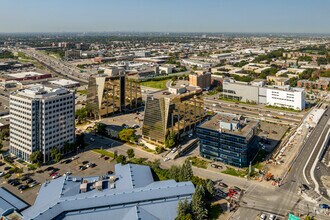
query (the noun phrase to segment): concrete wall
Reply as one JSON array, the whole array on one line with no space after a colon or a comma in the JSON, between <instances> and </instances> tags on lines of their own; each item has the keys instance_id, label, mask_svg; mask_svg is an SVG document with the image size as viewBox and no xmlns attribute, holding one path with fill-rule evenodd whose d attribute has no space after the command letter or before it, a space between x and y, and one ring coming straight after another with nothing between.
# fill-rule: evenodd
<instances>
[{"instance_id":1,"label":"concrete wall","mask_svg":"<svg viewBox=\"0 0 330 220\"><path fill-rule=\"evenodd\" d=\"M254 86L249 85L232 83L224 82L223 85L223 93L224 97L229 96L237 97L238 99L239 100L244 102L251 101L258 103L259 103L259 88Z\"/></svg>"}]
</instances>

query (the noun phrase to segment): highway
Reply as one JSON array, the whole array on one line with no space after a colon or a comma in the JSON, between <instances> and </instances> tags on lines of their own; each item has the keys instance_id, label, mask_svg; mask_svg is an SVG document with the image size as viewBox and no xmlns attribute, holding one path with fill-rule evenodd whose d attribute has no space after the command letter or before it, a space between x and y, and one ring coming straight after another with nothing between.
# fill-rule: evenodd
<instances>
[{"instance_id":1,"label":"highway","mask_svg":"<svg viewBox=\"0 0 330 220\"><path fill-rule=\"evenodd\" d=\"M44 66L50 70L55 73L69 78L80 82L85 84L88 83L89 74L85 73L81 73L79 69L77 67L73 66L66 62L52 57L45 54L40 51L31 49L21 49L17 50L15 49L11 49L13 53L14 52L21 52L34 59Z\"/></svg>"}]
</instances>

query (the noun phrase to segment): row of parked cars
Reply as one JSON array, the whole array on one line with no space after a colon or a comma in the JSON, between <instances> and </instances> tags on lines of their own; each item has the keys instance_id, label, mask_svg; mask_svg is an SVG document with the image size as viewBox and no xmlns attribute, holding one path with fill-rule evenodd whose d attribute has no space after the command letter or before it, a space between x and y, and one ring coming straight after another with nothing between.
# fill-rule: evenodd
<instances>
[{"instance_id":1,"label":"row of parked cars","mask_svg":"<svg viewBox=\"0 0 330 220\"><path fill-rule=\"evenodd\" d=\"M96 166L96 164L88 161L84 161L83 160L82 165L79 166L79 169L82 170L86 170L88 168L92 168Z\"/></svg>"},{"instance_id":2,"label":"row of parked cars","mask_svg":"<svg viewBox=\"0 0 330 220\"><path fill-rule=\"evenodd\" d=\"M28 175L25 175L20 178L9 179L7 182L9 184L13 186L18 186L17 189L21 191L25 190L29 188L31 188L37 185L38 185L38 183Z\"/></svg>"}]
</instances>

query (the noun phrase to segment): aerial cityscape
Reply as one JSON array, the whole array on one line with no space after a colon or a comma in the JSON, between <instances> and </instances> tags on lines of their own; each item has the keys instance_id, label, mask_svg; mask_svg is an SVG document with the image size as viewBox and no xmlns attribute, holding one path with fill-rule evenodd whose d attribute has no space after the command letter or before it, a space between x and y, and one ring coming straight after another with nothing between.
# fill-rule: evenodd
<instances>
[{"instance_id":1,"label":"aerial cityscape","mask_svg":"<svg viewBox=\"0 0 330 220\"><path fill-rule=\"evenodd\" d=\"M0 215L3 220L97 219L136 220L330 220L330 82L330 3L324 0L306 1L275 1L175 0L161 1L141 0L105 1L78 1L4 0L0 10Z\"/></svg>"}]
</instances>

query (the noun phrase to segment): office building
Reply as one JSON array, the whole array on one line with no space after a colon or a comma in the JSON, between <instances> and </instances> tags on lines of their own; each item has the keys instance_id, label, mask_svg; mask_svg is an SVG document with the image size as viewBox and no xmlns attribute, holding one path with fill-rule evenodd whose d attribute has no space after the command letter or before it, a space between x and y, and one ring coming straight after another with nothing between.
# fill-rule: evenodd
<instances>
[{"instance_id":1,"label":"office building","mask_svg":"<svg viewBox=\"0 0 330 220\"><path fill-rule=\"evenodd\" d=\"M200 140L200 155L206 158L225 163L233 166L242 167L247 167L251 159L251 148L255 145L257 130L259 123L258 121L246 118L233 114L223 114L216 114L214 117L197 127L197 131L196 133Z\"/></svg>"},{"instance_id":2,"label":"office building","mask_svg":"<svg viewBox=\"0 0 330 220\"><path fill-rule=\"evenodd\" d=\"M66 50L65 53L65 58L70 59L70 58L75 59L79 59L82 55L82 51L80 50Z\"/></svg>"},{"instance_id":3,"label":"office building","mask_svg":"<svg viewBox=\"0 0 330 220\"><path fill-rule=\"evenodd\" d=\"M190 201L195 190L194 185L190 182L177 182L173 180L159 181L154 181L152 173L148 166L129 164L124 165L116 164L114 174L104 176L88 177L63 176L54 180L48 181L41 186L35 203L30 207L21 212L24 219L44 220L45 219L62 219L66 220L95 219L136 220L143 219L157 220L155 219L170 220L176 219L178 202L186 199Z\"/></svg>"},{"instance_id":4,"label":"office building","mask_svg":"<svg viewBox=\"0 0 330 220\"><path fill-rule=\"evenodd\" d=\"M136 57L150 57L151 56L151 52L149 51L135 51L134 54Z\"/></svg>"},{"instance_id":5,"label":"office building","mask_svg":"<svg viewBox=\"0 0 330 220\"><path fill-rule=\"evenodd\" d=\"M44 158L44 163L50 159L50 149L57 148L61 150L65 142L71 143L75 143L75 94L66 89L57 87L53 88L40 85L35 85L26 89L18 91L10 96L10 152L25 161L29 161L30 155L36 151L42 151Z\"/></svg>"},{"instance_id":6,"label":"office building","mask_svg":"<svg viewBox=\"0 0 330 220\"><path fill-rule=\"evenodd\" d=\"M142 128L142 136L144 140L155 145L164 146L167 135L171 133L176 136L178 140L184 136L195 131L197 125L201 122L204 117L204 102L200 95L200 91L196 91L192 92L189 92L179 95L172 94L158 97L156 93L154 96L148 96L146 101L144 117L144 122Z\"/></svg>"},{"instance_id":7,"label":"office building","mask_svg":"<svg viewBox=\"0 0 330 220\"><path fill-rule=\"evenodd\" d=\"M305 99L306 95L304 89L300 88L293 88L288 85L284 86L258 86L243 82L237 82L230 80L224 80L223 85L222 97L239 101L251 103L262 104L281 107L294 109L297 110L303 110L305 107Z\"/></svg>"},{"instance_id":8,"label":"office building","mask_svg":"<svg viewBox=\"0 0 330 220\"><path fill-rule=\"evenodd\" d=\"M210 72L200 71L195 71L195 73L189 75L189 85L193 86L197 86L203 89L209 89L211 85L211 74Z\"/></svg>"},{"instance_id":9,"label":"office building","mask_svg":"<svg viewBox=\"0 0 330 220\"><path fill-rule=\"evenodd\" d=\"M142 97L140 85L138 82L127 79L127 76L119 72L117 75L99 74L100 75L90 76L89 81L87 99L87 103L86 107L93 114L95 118L98 118L111 115L122 112L127 112L132 111L142 106Z\"/></svg>"}]
</instances>

